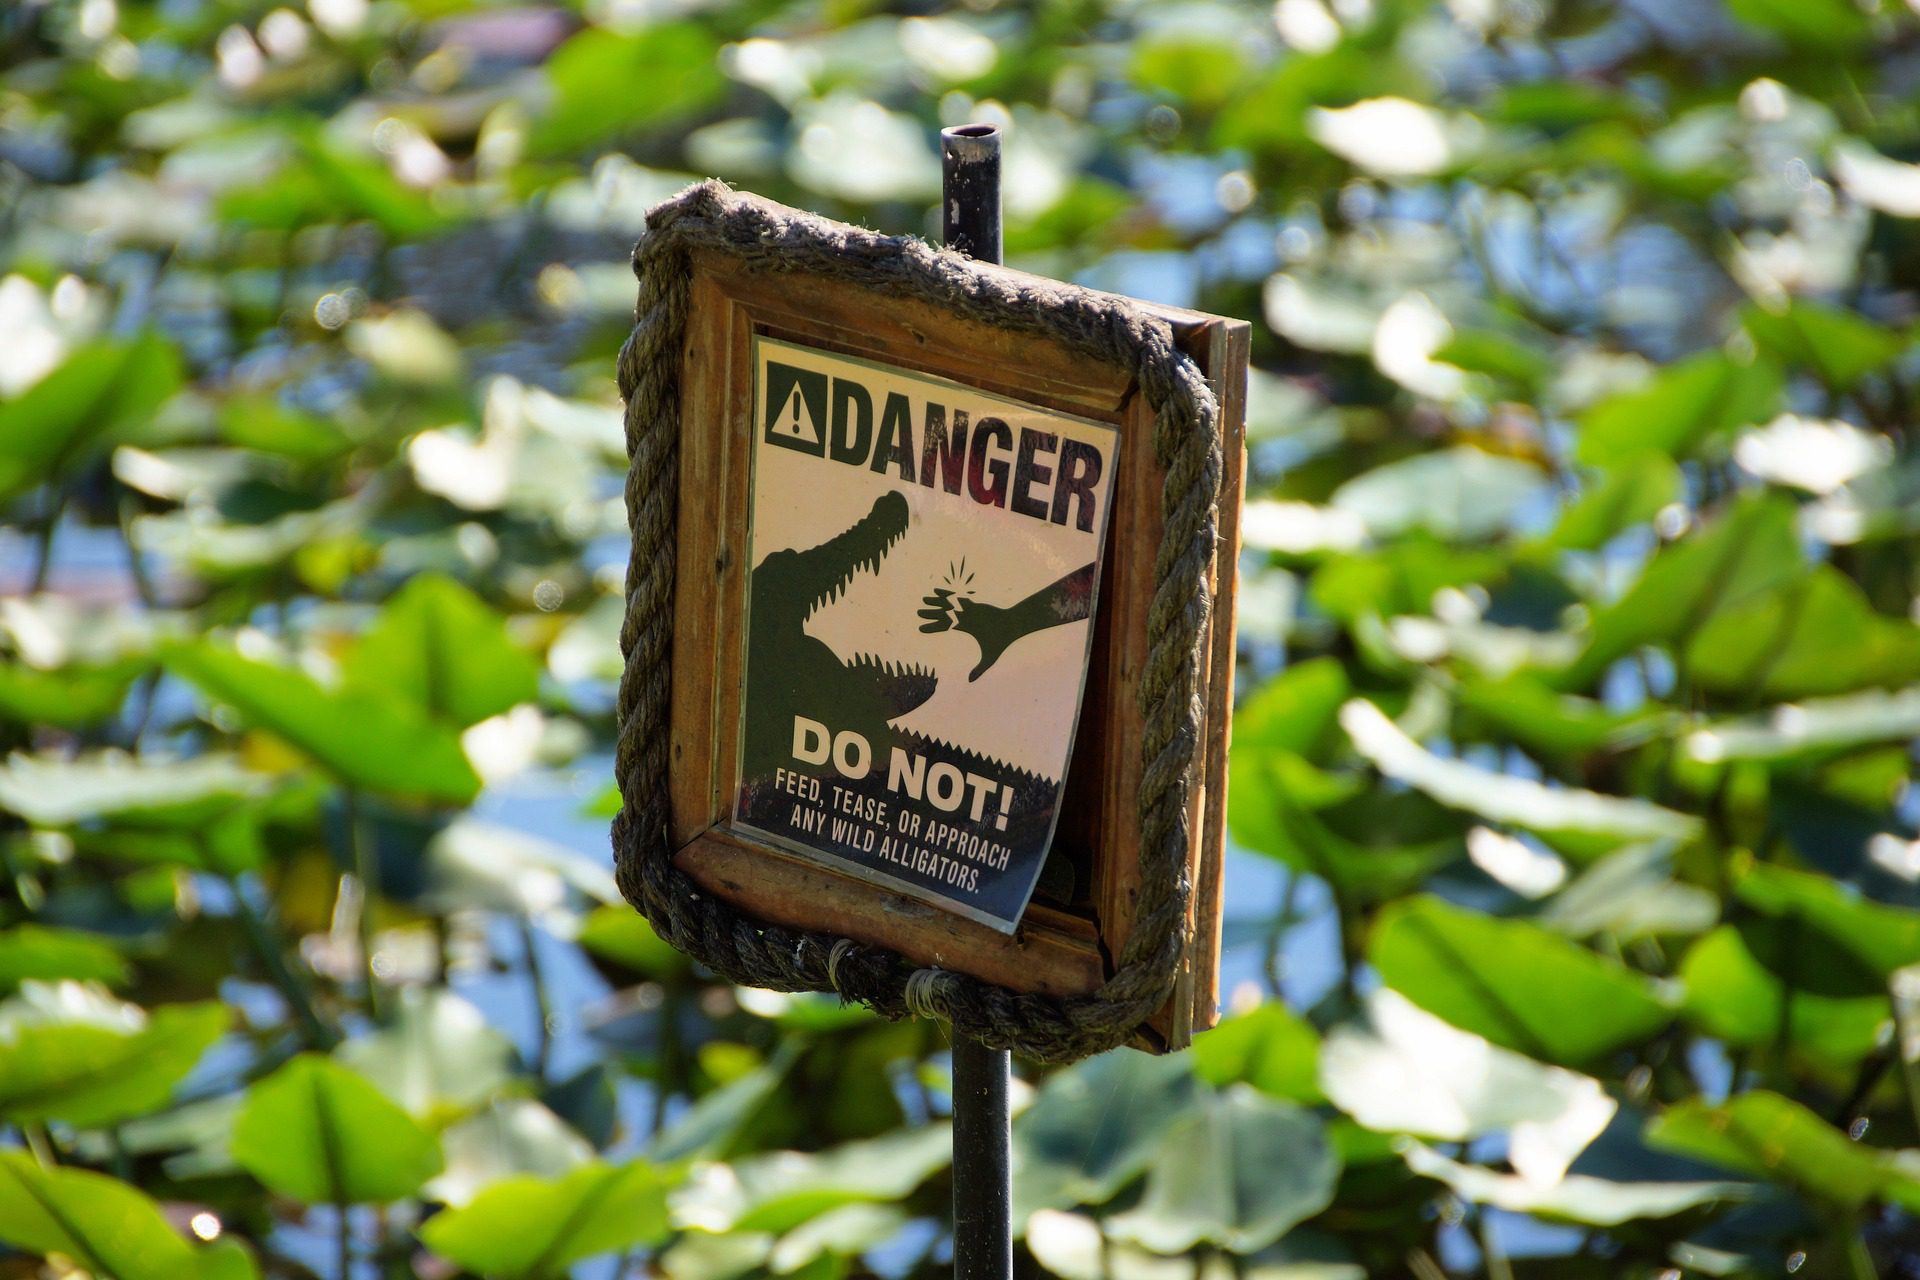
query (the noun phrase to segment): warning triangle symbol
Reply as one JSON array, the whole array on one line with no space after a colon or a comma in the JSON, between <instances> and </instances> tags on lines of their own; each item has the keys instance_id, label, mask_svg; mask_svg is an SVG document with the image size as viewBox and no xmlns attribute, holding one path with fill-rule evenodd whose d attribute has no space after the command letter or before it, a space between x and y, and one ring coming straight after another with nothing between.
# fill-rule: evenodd
<instances>
[{"instance_id":1,"label":"warning triangle symbol","mask_svg":"<svg viewBox=\"0 0 1920 1280\"><path fill-rule=\"evenodd\" d=\"M775 419L770 434L806 442L810 445L817 446L821 443L821 430L797 383L792 389L787 401Z\"/></svg>"}]
</instances>

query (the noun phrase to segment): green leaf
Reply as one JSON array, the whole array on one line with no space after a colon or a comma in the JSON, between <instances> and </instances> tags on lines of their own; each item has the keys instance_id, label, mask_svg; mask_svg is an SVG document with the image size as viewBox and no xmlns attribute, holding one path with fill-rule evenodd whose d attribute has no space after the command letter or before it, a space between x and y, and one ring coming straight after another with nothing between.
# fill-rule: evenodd
<instances>
[{"instance_id":1,"label":"green leaf","mask_svg":"<svg viewBox=\"0 0 1920 1280\"><path fill-rule=\"evenodd\" d=\"M1145 33L1132 44L1130 73L1134 82L1147 90L1169 95L1196 110L1214 110L1227 101L1246 71L1248 58L1243 46L1226 31L1184 30L1177 24L1172 24Z\"/></svg>"},{"instance_id":2,"label":"green leaf","mask_svg":"<svg viewBox=\"0 0 1920 1280\"><path fill-rule=\"evenodd\" d=\"M1403 1152L1408 1165L1417 1173L1441 1181L1466 1201L1511 1212L1591 1226L1614 1227L1630 1221L1666 1218L1717 1201L1744 1199L1751 1191L1749 1183L1723 1181L1661 1181L1625 1182L1574 1173L1548 1184L1453 1161L1424 1145L1413 1142Z\"/></svg>"},{"instance_id":3,"label":"green leaf","mask_svg":"<svg viewBox=\"0 0 1920 1280\"><path fill-rule=\"evenodd\" d=\"M1629 94L1614 87L1585 81L1547 79L1504 85L1486 110L1490 117L1507 123L1536 126L1547 129L1562 129L1584 124L1612 121L1631 122L1641 114L1641 105Z\"/></svg>"},{"instance_id":4,"label":"green leaf","mask_svg":"<svg viewBox=\"0 0 1920 1280\"><path fill-rule=\"evenodd\" d=\"M628 905L596 907L583 921L576 939L582 947L600 958L641 974L658 977L684 971L691 962L656 933L646 920Z\"/></svg>"},{"instance_id":5,"label":"green leaf","mask_svg":"<svg viewBox=\"0 0 1920 1280\"><path fill-rule=\"evenodd\" d=\"M116 985L126 982L129 968L119 951L103 938L76 930L24 924L0 932L0 991L10 992L29 980L43 981L67 979Z\"/></svg>"},{"instance_id":6,"label":"green leaf","mask_svg":"<svg viewBox=\"0 0 1920 1280\"><path fill-rule=\"evenodd\" d=\"M1661 549L1626 594L1596 614L1587 651L1557 682L1568 689L1593 682L1610 663L1637 647L1686 636L1709 620L1718 609L1739 604L1801 573L1804 561L1795 527L1795 505L1776 495L1742 500L1720 519Z\"/></svg>"},{"instance_id":7,"label":"green leaf","mask_svg":"<svg viewBox=\"0 0 1920 1280\"><path fill-rule=\"evenodd\" d=\"M1418 454L1372 469L1342 486L1332 495L1332 505L1361 519L1375 538L1388 538L1418 528L1447 541L1479 541L1506 531L1527 504L1542 496L1549 480L1535 465L1465 446Z\"/></svg>"},{"instance_id":8,"label":"green leaf","mask_svg":"<svg viewBox=\"0 0 1920 1280\"><path fill-rule=\"evenodd\" d=\"M442 1132L441 1138L446 1168L423 1188L426 1196L454 1207L466 1205L485 1189L509 1177L524 1175L556 1179L593 1160L593 1147L549 1109L536 1101L522 1098L502 1098Z\"/></svg>"},{"instance_id":9,"label":"green leaf","mask_svg":"<svg viewBox=\"0 0 1920 1280\"><path fill-rule=\"evenodd\" d=\"M1659 511L1682 497L1682 476L1676 463L1664 453L1649 452L1619 459L1564 509L1547 539L1550 545L1562 551L1595 551L1627 529L1650 522Z\"/></svg>"},{"instance_id":10,"label":"green leaf","mask_svg":"<svg viewBox=\"0 0 1920 1280\"><path fill-rule=\"evenodd\" d=\"M1721 1166L1742 1174L1795 1187L1817 1201L1853 1211L1876 1199L1891 1200L1911 1209L1920 1202L1920 1181L1901 1168L1893 1153L1857 1144L1797 1102L1772 1092L1755 1090L1740 1094L1717 1108L1698 1099L1677 1104L1651 1123L1645 1135L1647 1145Z\"/></svg>"},{"instance_id":11,"label":"green leaf","mask_svg":"<svg viewBox=\"0 0 1920 1280\"><path fill-rule=\"evenodd\" d=\"M227 401L220 412L220 429L225 439L236 446L305 462L325 462L351 450L354 441L331 420L298 411L268 397L237 396Z\"/></svg>"},{"instance_id":12,"label":"green leaf","mask_svg":"<svg viewBox=\"0 0 1920 1280\"><path fill-rule=\"evenodd\" d=\"M1032 1106L1018 1117L1013 1127L1015 1221L1024 1221L1034 1210L1104 1203L1146 1169L1163 1135L1191 1108L1198 1092L1191 1064L1178 1057L1151 1057L1123 1049L1087 1060L1047 1078Z\"/></svg>"},{"instance_id":13,"label":"green leaf","mask_svg":"<svg viewBox=\"0 0 1920 1280\"><path fill-rule=\"evenodd\" d=\"M402 990L390 1023L377 1031L342 1043L335 1052L336 1058L414 1116L424 1121L438 1121L469 1111L512 1077L513 1044L473 1004L448 989L409 987Z\"/></svg>"},{"instance_id":14,"label":"green leaf","mask_svg":"<svg viewBox=\"0 0 1920 1280\"><path fill-rule=\"evenodd\" d=\"M1690 838L1700 827L1699 819L1640 799L1607 795L1573 788L1555 788L1524 777L1485 770L1457 760L1439 758L1418 745L1371 703L1357 698L1343 706L1340 719L1358 751L1388 777L1418 789L1444 805L1544 834L1599 835L1625 840Z\"/></svg>"},{"instance_id":15,"label":"green leaf","mask_svg":"<svg viewBox=\"0 0 1920 1280\"><path fill-rule=\"evenodd\" d=\"M1873 31L1871 20L1852 0L1728 0L1728 11L1744 22L1772 31L1793 43L1826 50L1843 50L1869 40Z\"/></svg>"},{"instance_id":16,"label":"green leaf","mask_svg":"<svg viewBox=\"0 0 1920 1280\"><path fill-rule=\"evenodd\" d=\"M75 664L52 671L39 670L21 663L0 664L0 717L24 726L51 725L72 729L88 728L108 719L119 710L133 681L150 666L138 658L100 666Z\"/></svg>"},{"instance_id":17,"label":"green leaf","mask_svg":"<svg viewBox=\"0 0 1920 1280\"><path fill-rule=\"evenodd\" d=\"M1740 929L1724 925L1701 938L1688 951L1679 970L1686 992L1685 1015L1705 1032L1735 1046L1763 1046L1778 1043L1784 1023L1791 1044L1818 1061L1844 1067L1862 1060L1878 1046L1890 1025L1891 1012L1887 996L1871 994L1824 994L1797 984L1789 1002L1786 983L1755 954ZM1808 956L1808 969L1822 962L1818 957Z\"/></svg>"},{"instance_id":18,"label":"green leaf","mask_svg":"<svg viewBox=\"0 0 1920 1280\"><path fill-rule=\"evenodd\" d=\"M1694 936L1711 928L1720 918L1720 901L1712 891L1674 879L1672 845L1658 842L1627 846L1593 864L1546 905L1535 919L1541 926L1580 940L1604 933L1620 942L1671 935Z\"/></svg>"},{"instance_id":19,"label":"green leaf","mask_svg":"<svg viewBox=\"0 0 1920 1280\"><path fill-rule=\"evenodd\" d=\"M1709 351L1663 368L1644 386L1609 397L1586 411L1581 420L1577 457L1583 464L1606 467L1654 451L1677 459L1687 455L1708 439L1772 417L1779 407L1782 381L1776 366L1764 360L1741 365L1720 351Z\"/></svg>"},{"instance_id":20,"label":"green leaf","mask_svg":"<svg viewBox=\"0 0 1920 1280\"><path fill-rule=\"evenodd\" d=\"M692 1158L717 1158L757 1111L775 1095L801 1053L801 1044L795 1039L783 1039L771 1059L703 1097L656 1137L647 1149L647 1157L656 1163L669 1164Z\"/></svg>"},{"instance_id":21,"label":"green leaf","mask_svg":"<svg viewBox=\"0 0 1920 1280\"><path fill-rule=\"evenodd\" d=\"M826 1212L849 1204L899 1201L951 1160L951 1127L945 1123L891 1132L876 1139L844 1144L819 1153L769 1152L738 1159L729 1166L708 1166L674 1200L675 1219L684 1226L712 1232L786 1232Z\"/></svg>"},{"instance_id":22,"label":"green leaf","mask_svg":"<svg viewBox=\"0 0 1920 1280\"><path fill-rule=\"evenodd\" d=\"M477 596L454 580L435 572L416 576L384 605L377 622L361 639L343 666L347 684L392 693L433 716L463 728L538 696L538 667L532 657L511 642L503 620Z\"/></svg>"},{"instance_id":23,"label":"green leaf","mask_svg":"<svg viewBox=\"0 0 1920 1280\"><path fill-rule=\"evenodd\" d=\"M469 814L460 816L434 834L426 850L427 889L421 903L435 911L488 910L538 917L570 900L570 889L591 901L625 907L611 873L604 863L569 847L519 830L478 819Z\"/></svg>"},{"instance_id":24,"label":"green leaf","mask_svg":"<svg viewBox=\"0 0 1920 1280\"><path fill-rule=\"evenodd\" d=\"M1369 1130L1460 1142L1500 1131L1509 1134L1508 1157L1518 1174L1537 1181L1552 1182L1564 1175L1569 1164L1608 1124L1618 1107L1596 1080L1511 1053L1423 1011L1389 988L1368 997L1368 1028L1344 1025L1329 1031L1321 1052L1321 1086L1334 1104Z\"/></svg>"},{"instance_id":25,"label":"green leaf","mask_svg":"<svg viewBox=\"0 0 1920 1280\"><path fill-rule=\"evenodd\" d=\"M251 1086L234 1126L231 1147L234 1159L273 1191L308 1204L386 1203L412 1195L443 1166L438 1141L362 1076L319 1055L302 1054Z\"/></svg>"},{"instance_id":26,"label":"green leaf","mask_svg":"<svg viewBox=\"0 0 1920 1280\"><path fill-rule=\"evenodd\" d=\"M1749 170L1743 160L1727 147L1698 142L1676 154L1650 145L1646 129L1621 121L1605 121L1577 130L1562 139L1558 149L1562 163L1583 169L1602 168L1617 175L1628 189L1638 189L1659 198L1703 206L1745 177Z\"/></svg>"},{"instance_id":27,"label":"green leaf","mask_svg":"<svg viewBox=\"0 0 1920 1280\"><path fill-rule=\"evenodd\" d=\"M0 1241L39 1257L58 1255L91 1275L126 1280L186 1280L196 1274L198 1260L184 1239L169 1225L156 1204L138 1189L104 1175L78 1169L42 1168L24 1151L0 1149Z\"/></svg>"},{"instance_id":28,"label":"green leaf","mask_svg":"<svg viewBox=\"0 0 1920 1280\"><path fill-rule=\"evenodd\" d=\"M654 23L630 34L592 26L573 36L547 59L545 70L553 96L531 131L530 146L541 155L568 154L639 129L703 111L724 93L727 83L717 66L719 44L705 26L691 22ZM648 85L646 93L631 92L634 85Z\"/></svg>"},{"instance_id":29,"label":"green leaf","mask_svg":"<svg viewBox=\"0 0 1920 1280\"><path fill-rule=\"evenodd\" d=\"M1431 359L1494 378L1527 398L1535 397L1552 371L1552 359L1534 346L1490 330L1457 329L1450 338L1431 354Z\"/></svg>"},{"instance_id":30,"label":"green leaf","mask_svg":"<svg viewBox=\"0 0 1920 1280\"><path fill-rule=\"evenodd\" d=\"M385 794L414 795L464 805L476 795L481 783L463 752L457 733L395 698L363 689L329 690L296 669L251 659L213 643L169 646L163 657L168 668L212 699L231 705L248 723L274 734L319 762L344 783Z\"/></svg>"},{"instance_id":31,"label":"green leaf","mask_svg":"<svg viewBox=\"0 0 1920 1280\"><path fill-rule=\"evenodd\" d=\"M1920 688L1891 693L1875 692L1802 702L1775 708L1761 716L1715 723L1691 733L1686 740L1687 752L1696 760L1707 763L1734 760L1788 761L1830 754L1866 744L1899 741L1920 735Z\"/></svg>"},{"instance_id":32,"label":"green leaf","mask_svg":"<svg viewBox=\"0 0 1920 1280\"><path fill-rule=\"evenodd\" d=\"M1319 1037L1310 1024L1276 1001L1228 1018L1194 1039L1191 1051L1196 1076L1217 1088L1242 1081L1273 1097L1309 1104L1325 1101L1318 1084Z\"/></svg>"},{"instance_id":33,"label":"green leaf","mask_svg":"<svg viewBox=\"0 0 1920 1280\"><path fill-rule=\"evenodd\" d=\"M221 1093L175 1104L164 1110L117 1125L111 1134L96 1133L82 1137L76 1148L90 1162L104 1163L116 1158L117 1152L162 1158L166 1175L179 1179L227 1175L241 1172L228 1153L233 1120L244 1100L240 1093Z\"/></svg>"},{"instance_id":34,"label":"green leaf","mask_svg":"<svg viewBox=\"0 0 1920 1280\"><path fill-rule=\"evenodd\" d=\"M259 1264L250 1249L239 1240L231 1237L223 1237L203 1247L197 1257L196 1280L260 1280Z\"/></svg>"},{"instance_id":35,"label":"green leaf","mask_svg":"<svg viewBox=\"0 0 1920 1280\"><path fill-rule=\"evenodd\" d=\"M667 1237L667 1177L658 1169L640 1162L615 1167L594 1161L553 1180L519 1175L493 1184L465 1206L436 1215L421 1228L421 1239L430 1249L468 1269L490 1277L545 1277L561 1275L578 1260L657 1242Z\"/></svg>"},{"instance_id":36,"label":"green leaf","mask_svg":"<svg viewBox=\"0 0 1920 1280\"><path fill-rule=\"evenodd\" d=\"M1854 312L1804 298L1794 298L1778 312L1752 304L1742 312L1742 323L1762 348L1783 361L1811 369L1831 388L1844 391L1864 376L1890 363L1907 346L1904 339Z\"/></svg>"},{"instance_id":37,"label":"green leaf","mask_svg":"<svg viewBox=\"0 0 1920 1280\"><path fill-rule=\"evenodd\" d=\"M1549 756L1584 756L1592 753L1622 751L1658 735L1676 716L1653 706L1615 712L1596 700L1557 692L1539 678L1522 673L1497 681L1476 681L1463 684L1456 693L1459 709L1488 721L1500 734L1523 747Z\"/></svg>"},{"instance_id":38,"label":"green leaf","mask_svg":"<svg viewBox=\"0 0 1920 1280\"><path fill-rule=\"evenodd\" d=\"M908 1220L908 1215L896 1206L861 1203L847 1205L826 1212L800 1225L780 1238L767 1260L776 1274L787 1275L796 1274L817 1261L855 1257L895 1236ZM837 1276L841 1271L830 1268L822 1274Z\"/></svg>"},{"instance_id":39,"label":"green leaf","mask_svg":"<svg viewBox=\"0 0 1920 1280\"><path fill-rule=\"evenodd\" d=\"M7 446L0 454L0 502L65 471L148 416L181 387L183 377L179 357L170 341L151 331L130 341L100 340L75 349L60 366L15 399L0 404L0 438Z\"/></svg>"},{"instance_id":40,"label":"green leaf","mask_svg":"<svg viewBox=\"0 0 1920 1280\"><path fill-rule=\"evenodd\" d=\"M1341 1166L1320 1120L1304 1108L1266 1097L1245 1085L1207 1095L1164 1135L1140 1205L1108 1221L1113 1235L1161 1254L1184 1253L1205 1240L1243 1254L1263 1249L1299 1222L1320 1212L1332 1202Z\"/></svg>"},{"instance_id":41,"label":"green leaf","mask_svg":"<svg viewBox=\"0 0 1920 1280\"><path fill-rule=\"evenodd\" d=\"M1743 903L1769 916L1802 920L1818 938L1820 945L1847 951L1886 980L1898 969L1920 962L1920 912L1868 901L1828 876L1757 863L1736 881L1735 894Z\"/></svg>"},{"instance_id":42,"label":"green leaf","mask_svg":"<svg viewBox=\"0 0 1920 1280\"><path fill-rule=\"evenodd\" d=\"M1256 687L1234 711L1232 737L1234 749L1277 749L1308 757L1331 740L1339 706L1350 696L1351 684L1339 660L1331 658L1314 658L1289 667Z\"/></svg>"},{"instance_id":43,"label":"green leaf","mask_svg":"<svg viewBox=\"0 0 1920 1280\"><path fill-rule=\"evenodd\" d=\"M767 1274L775 1238L767 1233L734 1233L714 1235L699 1230L682 1234L659 1258L660 1268L667 1280L758 1280ZM812 1276L803 1276L801 1280L815 1280ZM829 1280L839 1280L829 1271Z\"/></svg>"},{"instance_id":44,"label":"green leaf","mask_svg":"<svg viewBox=\"0 0 1920 1280\"><path fill-rule=\"evenodd\" d=\"M111 750L72 758L15 753L0 768L0 806L39 826L65 827L92 820L136 817L149 820L170 812L186 813L193 822L267 788L269 780L242 767L233 757L215 751L184 760L157 754L134 756Z\"/></svg>"},{"instance_id":45,"label":"green leaf","mask_svg":"<svg viewBox=\"0 0 1920 1280\"><path fill-rule=\"evenodd\" d=\"M1776 700L1845 693L1864 687L1900 684L1920 677L1920 628L1904 618L1890 618L1875 611L1857 585L1829 565L1822 565L1773 589L1717 611L1694 635L1686 650L1689 672L1705 688L1717 692Z\"/></svg>"},{"instance_id":46,"label":"green leaf","mask_svg":"<svg viewBox=\"0 0 1920 1280\"><path fill-rule=\"evenodd\" d=\"M1046 1274L1065 1280L1368 1280L1368 1271L1352 1261L1344 1242L1313 1228L1290 1232L1282 1241L1250 1257L1231 1257L1224 1251L1202 1250L1194 1257L1162 1257L1106 1236L1099 1221L1085 1214L1042 1211L1027 1224L1025 1243Z\"/></svg>"},{"instance_id":47,"label":"green leaf","mask_svg":"<svg viewBox=\"0 0 1920 1280\"><path fill-rule=\"evenodd\" d=\"M1322 773L1286 751L1236 750L1229 757L1228 822L1236 843L1327 881L1348 900L1361 904L1388 900L1412 889L1465 850L1459 831L1403 840L1377 823L1364 823L1358 839L1336 830L1318 809L1356 796L1362 789L1350 780ZM1362 796L1353 803L1364 804L1372 797Z\"/></svg>"},{"instance_id":48,"label":"green leaf","mask_svg":"<svg viewBox=\"0 0 1920 1280\"><path fill-rule=\"evenodd\" d=\"M1577 1067L1649 1037L1671 1021L1674 1010L1647 978L1525 921L1497 919L1459 909L1428 895L1390 905L1378 918L1369 942L1368 958L1388 985L1453 1025L1535 1058ZM1578 1019L1565 1016L1568 1009L1581 1010Z\"/></svg>"},{"instance_id":49,"label":"green leaf","mask_svg":"<svg viewBox=\"0 0 1920 1280\"><path fill-rule=\"evenodd\" d=\"M1389 52L1343 44L1316 55L1296 54L1275 60L1261 76L1223 108L1211 140L1215 145L1264 153L1277 148L1300 150L1307 139L1306 122L1313 106L1345 106L1370 97L1394 95L1419 96L1424 81L1420 71Z\"/></svg>"},{"instance_id":50,"label":"green leaf","mask_svg":"<svg viewBox=\"0 0 1920 1280\"><path fill-rule=\"evenodd\" d=\"M301 139L300 153L309 176L330 207L345 215L339 220L364 219L372 221L397 240L419 240L446 229L452 221L427 194L401 183L381 158L358 155L341 148L317 130Z\"/></svg>"},{"instance_id":51,"label":"green leaf","mask_svg":"<svg viewBox=\"0 0 1920 1280\"><path fill-rule=\"evenodd\" d=\"M147 1013L70 982L53 986L30 981L0 1007L0 1114L16 1122L62 1121L80 1127L106 1126L153 1110L167 1101L175 1084L187 1074L228 1026L230 1012L217 1002L163 1006Z\"/></svg>"},{"instance_id":52,"label":"green leaf","mask_svg":"<svg viewBox=\"0 0 1920 1280\"><path fill-rule=\"evenodd\" d=\"M330 557L347 554L361 536L380 491L378 480L344 498L314 506L241 517L226 521L217 507L193 505L162 514L139 517L134 524L134 540L143 552L192 568L196 574L217 581L257 581L263 570L273 569L312 574L316 551ZM327 581L329 589L338 585L338 578Z\"/></svg>"},{"instance_id":53,"label":"green leaf","mask_svg":"<svg viewBox=\"0 0 1920 1280\"><path fill-rule=\"evenodd\" d=\"M1309 594L1316 607L1349 626L1369 615L1386 616L1428 613L1435 593L1446 587L1461 587L1492 578L1506 571L1507 558L1492 551L1473 551L1448 547L1421 533L1395 542L1372 553L1337 557L1314 573Z\"/></svg>"}]
</instances>

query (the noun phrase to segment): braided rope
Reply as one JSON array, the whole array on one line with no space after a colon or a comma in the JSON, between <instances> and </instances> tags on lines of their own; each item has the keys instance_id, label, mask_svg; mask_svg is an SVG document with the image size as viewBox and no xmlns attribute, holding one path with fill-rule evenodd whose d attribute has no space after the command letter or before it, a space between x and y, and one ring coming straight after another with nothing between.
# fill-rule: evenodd
<instances>
[{"instance_id":1,"label":"braided rope","mask_svg":"<svg viewBox=\"0 0 1920 1280\"><path fill-rule=\"evenodd\" d=\"M665 940L733 982L777 990L832 990L888 1016L944 1017L962 1035L1042 1061L1069 1061L1120 1045L1167 1000L1177 976L1191 886L1187 870L1192 765L1202 719L1199 648L1207 629L1222 464L1214 395L1194 362L1177 348L1169 324L1124 300L1053 282L984 271L968 259L912 238L886 236L736 195L721 182L696 184L653 209L632 261L639 285L635 328L621 351L618 368L630 462L625 491L631 531L615 768L624 804L612 827L618 886ZM668 739L680 400L679 373L690 290L690 251L721 251L749 271L833 277L923 300L959 316L1055 340L1078 352L1132 370L1154 415L1154 450L1165 477L1161 499L1165 523L1148 620L1149 652L1139 691L1146 761L1138 803L1141 885L1134 927L1107 982L1089 996L1065 998L1015 992L956 972L919 968L887 949L750 919L714 898L674 866L668 838Z\"/></svg>"}]
</instances>

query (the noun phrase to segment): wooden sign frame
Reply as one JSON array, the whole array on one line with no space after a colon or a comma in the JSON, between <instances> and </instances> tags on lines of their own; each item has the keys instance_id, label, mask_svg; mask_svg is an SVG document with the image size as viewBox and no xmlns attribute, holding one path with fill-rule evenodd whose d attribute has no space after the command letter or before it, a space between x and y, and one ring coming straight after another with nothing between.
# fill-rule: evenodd
<instances>
[{"instance_id":1,"label":"wooden sign frame","mask_svg":"<svg viewBox=\"0 0 1920 1280\"><path fill-rule=\"evenodd\" d=\"M962 318L942 308L847 280L800 271L758 272L724 250L696 249L689 256L691 279L681 367L676 576L672 618L668 833L675 865L703 889L750 918L887 948L917 964L965 973L1014 991L1065 997L1090 995L1106 980L1132 926L1139 885L1137 797L1140 791L1144 724L1136 689L1144 663L1165 477L1152 448L1153 417L1131 372L1042 339ZM940 377L1118 428L1121 448L1087 684L1055 842L1091 863L1090 885L1067 906L1036 898L1011 936L773 846L732 827L743 677L749 478L754 436L752 342L760 335ZM1136 303L1162 319L1214 389L1223 461L1210 631L1203 640L1200 693L1205 713L1193 763L1189 918L1176 992L1133 1042L1154 1052L1178 1049L1216 1020L1226 764L1234 657L1233 608L1244 456L1244 395L1250 328L1244 321ZM1020 274L975 263L970 270Z\"/></svg>"}]
</instances>

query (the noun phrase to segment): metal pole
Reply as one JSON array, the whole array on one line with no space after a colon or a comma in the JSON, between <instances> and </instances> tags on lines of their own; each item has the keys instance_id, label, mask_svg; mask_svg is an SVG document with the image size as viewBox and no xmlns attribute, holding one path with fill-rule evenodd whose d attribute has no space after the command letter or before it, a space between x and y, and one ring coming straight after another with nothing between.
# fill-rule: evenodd
<instances>
[{"instance_id":1,"label":"metal pole","mask_svg":"<svg viewBox=\"0 0 1920 1280\"><path fill-rule=\"evenodd\" d=\"M1012 1280L1010 1129L1008 1102L1009 1054L957 1035L952 1046L954 1263L956 1280ZM946 245L984 262L1001 261L1001 133L995 125L970 124L942 131L943 183L942 235Z\"/></svg>"},{"instance_id":2,"label":"metal pole","mask_svg":"<svg viewBox=\"0 0 1920 1280\"><path fill-rule=\"evenodd\" d=\"M943 188L942 224L944 244L983 262L1000 263L1002 250L1001 215L1001 134L996 125L971 124L945 129L942 133Z\"/></svg>"}]
</instances>

